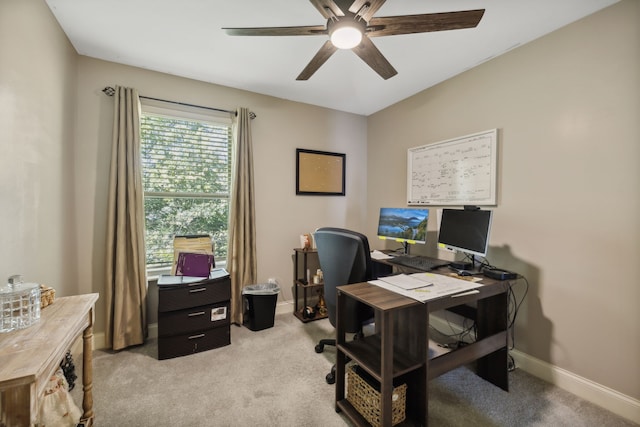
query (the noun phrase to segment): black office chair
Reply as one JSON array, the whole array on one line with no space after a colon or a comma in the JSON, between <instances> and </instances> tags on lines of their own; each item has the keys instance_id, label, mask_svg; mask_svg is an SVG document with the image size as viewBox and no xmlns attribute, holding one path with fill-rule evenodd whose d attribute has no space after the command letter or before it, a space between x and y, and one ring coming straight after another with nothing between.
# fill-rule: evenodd
<instances>
[{"instance_id":1,"label":"black office chair","mask_svg":"<svg viewBox=\"0 0 640 427\"><path fill-rule=\"evenodd\" d=\"M372 269L369 245L367 237L357 232L338 228L324 227L316 230L314 237L317 248L318 256L324 279L324 297L328 312L328 317L332 325L336 327L336 318L337 286L367 281L372 278ZM373 319L374 313L371 307L356 301L348 299L346 309L347 316L344 320L346 332L356 334L354 340L362 335L362 327ZM336 345L336 339L323 339L315 347L316 353L321 353L326 345ZM331 384L335 383L335 364L326 378L327 383Z\"/></svg>"}]
</instances>

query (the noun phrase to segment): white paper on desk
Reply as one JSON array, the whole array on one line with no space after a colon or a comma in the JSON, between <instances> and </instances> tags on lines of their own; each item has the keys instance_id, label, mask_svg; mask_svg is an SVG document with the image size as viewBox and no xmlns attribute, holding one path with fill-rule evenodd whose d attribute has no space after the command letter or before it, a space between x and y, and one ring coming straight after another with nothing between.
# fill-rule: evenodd
<instances>
[{"instance_id":1,"label":"white paper on desk","mask_svg":"<svg viewBox=\"0 0 640 427\"><path fill-rule=\"evenodd\" d=\"M455 278L440 274L427 273L417 273L410 275L414 280L422 281L424 283L423 287L411 289L404 289L388 283L383 280L375 280L368 282L370 283L421 302L424 302L442 297L472 290L481 287L481 284Z\"/></svg>"},{"instance_id":2,"label":"white paper on desk","mask_svg":"<svg viewBox=\"0 0 640 427\"><path fill-rule=\"evenodd\" d=\"M424 287L428 284L424 281L419 279L405 274L398 274L396 275L383 277L379 279L390 284L406 290L414 289Z\"/></svg>"},{"instance_id":3,"label":"white paper on desk","mask_svg":"<svg viewBox=\"0 0 640 427\"><path fill-rule=\"evenodd\" d=\"M377 250L375 250L371 252L371 258L374 259L388 259L393 258L393 257L382 252Z\"/></svg>"}]
</instances>

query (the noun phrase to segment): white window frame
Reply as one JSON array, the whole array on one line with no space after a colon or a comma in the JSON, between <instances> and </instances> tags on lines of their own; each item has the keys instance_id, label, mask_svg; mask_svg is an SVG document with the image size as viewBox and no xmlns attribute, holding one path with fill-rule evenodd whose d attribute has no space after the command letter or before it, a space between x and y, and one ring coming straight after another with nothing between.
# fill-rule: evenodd
<instances>
[{"instance_id":1,"label":"white window frame","mask_svg":"<svg viewBox=\"0 0 640 427\"><path fill-rule=\"evenodd\" d=\"M170 119L183 119L191 121L197 121L208 124L229 126L231 132L233 123L230 113L226 112L189 105L144 98L140 98L141 110L141 117L144 115L153 115ZM162 274L170 274L171 270L171 266L163 266L161 267L147 267L147 275L149 279L155 278ZM226 267L226 259L218 259L216 256L216 267ZM214 198L221 198L225 197L230 199L231 195L231 189L229 185L229 194L217 194ZM229 223L229 218L227 218L227 226ZM233 162L232 157L229 162Z\"/></svg>"}]
</instances>

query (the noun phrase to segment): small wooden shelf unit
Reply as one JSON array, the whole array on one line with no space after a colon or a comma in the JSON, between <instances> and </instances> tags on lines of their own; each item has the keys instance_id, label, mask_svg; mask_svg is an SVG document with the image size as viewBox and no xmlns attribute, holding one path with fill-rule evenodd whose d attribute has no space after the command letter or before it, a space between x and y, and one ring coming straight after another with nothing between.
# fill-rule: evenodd
<instances>
[{"instance_id":1,"label":"small wooden shelf unit","mask_svg":"<svg viewBox=\"0 0 640 427\"><path fill-rule=\"evenodd\" d=\"M319 296L323 291L323 283L316 284L312 283L308 283L307 277L307 271L310 265L310 261L309 256L317 257L317 250L313 249L294 248L294 269L293 273L294 295L294 315L304 323L317 320L327 318L327 314L322 315L316 312L315 316L311 318L304 317L303 311L306 306L311 304L310 301L317 301L309 294L315 291ZM300 304L300 291L302 291L302 304Z\"/></svg>"}]
</instances>

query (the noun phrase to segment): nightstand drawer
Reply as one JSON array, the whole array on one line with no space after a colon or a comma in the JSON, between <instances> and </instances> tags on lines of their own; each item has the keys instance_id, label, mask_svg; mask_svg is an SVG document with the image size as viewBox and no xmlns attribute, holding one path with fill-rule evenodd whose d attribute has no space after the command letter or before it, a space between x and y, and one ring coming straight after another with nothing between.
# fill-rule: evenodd
<instances>
[{"instance_id":1,"label":"nightstand drawer","mask_svg":"<svg viewBox=\"0 0 640 427\"><path fill-rule=\"evenodd\" d=\"M182 356L225 346L230 344L230 330L228 326L214 328L207 330L172 336L158 338L158 359L164 359Z\"/></svg>"},{"instance_id":2,"label":"nightstand drawer","mask_svg":"<svg viewBox=\"0 0 640 427\"><path fill-rule=\"evenodd\" d=\"M231 324L230 323L230 303L227 301L216 304L169 312L158 312L158 326L159 336L165 336L207 329Z\"/></svg>"},{"instance_id":3,"label":"nightstand drawer","mask_svg":"<svg viewBox=\"0 0 640 427\"><path fill-rule=\"evenodd\" d=\"M168 287L163 287L159 289L159 294L158 311L163 312L186 309L187 308L207 305L230 300L230 278L224 278L216 281L200 284L179 285Z\"/></svg>"}]
</instances>

